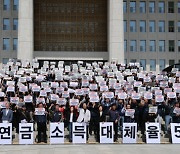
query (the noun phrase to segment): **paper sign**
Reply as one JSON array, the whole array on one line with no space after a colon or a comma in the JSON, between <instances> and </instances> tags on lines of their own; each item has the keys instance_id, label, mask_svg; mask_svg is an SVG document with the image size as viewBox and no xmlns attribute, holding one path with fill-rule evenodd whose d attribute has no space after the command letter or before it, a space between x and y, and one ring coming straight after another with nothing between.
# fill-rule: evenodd
<instances>
[{"instance_id":1,"label":"paper sign","mask_svg":"<svg viewBox=\"0 0 180 154\"><path fill-rule=\"evenodd\" d=\"M70 99L70 106L78 106L79 102L79 100L77 99Z\"/></svg>"},{"instance_id":2,"label":"paper sign","mask_svg":"<svg viewBox=\"0 0 180 154\"><path fill-rule=\"evenodd\" d=\"M174 92L167 92L167 97L170 98L176 98L176 93Z\"/></svg>"},{"instance_id":3,"label":"paper sign","mask_svg":"<svg viewBox=\"0 0 180 154\"><path fill-rule=\"evenodd\" d=\"M24 96L24 102L27 103L32 103L32 96Z\"/></svg>"},{"instance_id":4,"label":"paper sign","mask_svg":"<svg viewBox=\"0 0 180 154\"><path fill-rule=\"evenodd\" d=\"M155 97L155 101L158 102L163 102L164 100L164 96L162 95L156 95Z\"/></svg>"},{"instance_id":5,"label":"paper sign","mask_svg":"<svg viewBox=\"0 0 180 154\"><path fill-rule=\"evenodd\" d=\"M158 110L158 107L156 106L153 106L149 107L149 113L152 114L156 114Z\"/></svg>"},{"instance_id":6,"label":"paper sign","mask_svg":"<svg viewBox=\"0 0 180 154\"><path fill-rule=\"evenodd\" d=\"M45 115L45 108L35 108L35 115Z\"/></svg>"},{"instance_id":7,"label":"paper sign","mask_svg":"<svg viewBox=\"0 0 180 154\"><path fill-rule=\"evenodd\" d=\"M19 97L11 97L10 100L10 102L14 104L18 104L19 102Z\"/></svg>"},{"instance_id":8,"label":"paper sign","mask_svg":"<svg viewBox=\"0 0 180 154\"><path fill-rule=\"evenodd\" d=\"M62 105L66 105L66 101L67 102L65 98L58 98L57 100L57 104Z\"/></svg>"},{"instance_id":9,"label":"paper sign","mask_svg":"<svg viewBox=\"0 0 180 154\"><path fill-rule=\"evenodd\" d=\"M152 99L152 93L150 92L145 92L144 94L144 98L147 99Z\"/></svg>"},{"instance_id":10,"label":"paper sign","mask_svg":"<svg viewBox=\"0 0 180 154\"><path fill-rule=\"evenodd\" d=\"M134 116L135 110L133 109L126 109L125 114L125 116L130 116L130 117Z\"/></svg>"}]
</instances>

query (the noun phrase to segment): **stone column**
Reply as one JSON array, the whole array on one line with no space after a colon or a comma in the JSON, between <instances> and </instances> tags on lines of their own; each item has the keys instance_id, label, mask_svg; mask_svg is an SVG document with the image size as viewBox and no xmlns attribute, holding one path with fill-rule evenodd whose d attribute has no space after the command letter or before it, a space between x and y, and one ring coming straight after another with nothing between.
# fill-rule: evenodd
<instances>
[{"instance_id":1,"label":"stone column","mask_svg":"<svg viewBox=\"0 0 180 154\"><path fill-rule=\"evenodd\" d=\"M123 21L123 0L108 0L108 47L109 57L109 61L113 61L120 62L124 63L124 38Z\"/></svg>"},{"instance_id":2,"label":"stone column","mask_svg":"<svg viewBox=\"0 0 180 154\"><path fill-rule=\"evenodd\" d=\"M18 49L17 58L23 60L27 60L31 61L33 58L33 49L34 51L33 44L33 0L19 0L19 9L18 20L19 24L18 25Z\"/></svg>"}]
</instances>

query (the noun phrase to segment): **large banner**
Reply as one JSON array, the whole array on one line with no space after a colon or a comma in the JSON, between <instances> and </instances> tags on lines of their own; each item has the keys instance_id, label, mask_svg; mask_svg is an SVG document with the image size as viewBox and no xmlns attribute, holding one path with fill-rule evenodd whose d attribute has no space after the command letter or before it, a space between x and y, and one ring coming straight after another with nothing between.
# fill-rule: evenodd
<instances>
[{"instance_id":1,"label":"large banner","mask_svg":"<svg viewBox=\"0 0 180 154\"><path fill-rule=\"evenodd\" d=\"M159 123L146 123L146 143L155 143L153 144L157 143L160 143L160 130Z\"/></svg>"},{"instance_id":2,"label":"large banner","mask_svg":"<svg viewBox=\"0 0 180 154\"><path fill-rule=\"evenodd\" d=\"M180 123L171 123L171 133L172 139L172 143L180 143Z\"/></svg>"},{"instance_id":3,"label":"large banner","mask_svg":"<svg viewBox=\"0 0 180 154\"><path fill-rule=\"evenodd\" d=\"M86 123L73 123L73 127L72 131L73 129L73 133L72 140L73 138L73 143L86 143L86 135L87 137L86 132Z\"/></svg>"},{"instance_id":4,"label":"large banner","mask_svg":"<svg viewBox=\"0 0 180 154\"><path fill-rule=\"evenodd\" d=\"M123 126L123 143L136 143L137 139L137 123L124 123Z\"/></svg>"},{"instance_id":5,"label":"large banner","mask_svg":"<svg viewBox=\"0 0 180 154\"><path fill-rule=\"evenodd\" d=\"M20 123L19 126L19 144L33 144L34 139L33 130L34 126L33 128L33 123Z\"/></svg>"},{"instance_id":6,"label":"large banner","mask_svg":"<svg viewBox=\"0 0 180 154\"><path fill-rule=\"evenodd\" d=\"M61 144L59 143L63 144L64 142L64 123L50 123L50 144Z\"/></svg>"},{"instance_id":7,"label":"large banner","mask_svg":"<svg viewBox=\"0 0 180 154\"><path fill-rule=\"evenodd\" d=\"M10 123L0 123L0 144L12 144L12 124Z\"/></svg>"},{"instance_id":8,"label":"large banner","mask_svg":"<svg viewBox=\"0 0 180 154\"><path fill-rule=\"evenodd\" d=\"M103 123L105 122L100 122L100 143L113 143L114 142L114 138L113 131L114 130L113 127L113 123L111 122L107 122Z\"/></svg>"},{"instance_id":9,"label":"large banner","mask_svg":"<svg viewBox=\"0 0 180 154\"><path fill-rule=\"evenodd\" d=\"M33 123L20 123L19 126L19 144L33 144L34 142L34 127ZM64 144L64 135L65 137L64 130L64 123L50 123L50 133L49 131L50 144ZM72 142L75 143L85 144L87 140L87 124L85 123L79 123L75 122L72 126ZM100 122L99 134L100 136L100 143L104 144L105 143L114 143L114 127L112 122ZM123 123L123 130L122 143L126 144L128 143L132 144L133 143L137 143L137 123ZM147 123L145 124L146 130L146 143L155 144L160 143L160 128L159 123ZM0 144L12 144L12 125L13 124L5 122L7 123L0 123ZM180 123L171 123L171 131L172 143L180 143Z\"/></svg>"}]
</instances>

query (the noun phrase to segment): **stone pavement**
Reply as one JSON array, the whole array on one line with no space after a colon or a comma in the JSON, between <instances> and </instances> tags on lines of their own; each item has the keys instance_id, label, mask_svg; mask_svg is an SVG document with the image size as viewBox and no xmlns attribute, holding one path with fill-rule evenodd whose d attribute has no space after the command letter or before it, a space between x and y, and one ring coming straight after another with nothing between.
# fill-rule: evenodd
<instances>
[{"instance_id":1,"label":"stone pavement","mask_svg":"<svg viewBox=\"0 0 180 154\"><path fill-rule=\"evenodd\" d=\"M176 144L157 144L159 145L151 144L150 145L144 144L134 144L136 145L131 144L127 145L128 144L96 144L74 145L70 144L72 145L8 145L0 146L0 154L100 154L98 153L105 154L119 154L117 153L126 154L170 154L170 153L174 154L178 154L180 150L180 145Z\"/></svg>"}]
</instances>

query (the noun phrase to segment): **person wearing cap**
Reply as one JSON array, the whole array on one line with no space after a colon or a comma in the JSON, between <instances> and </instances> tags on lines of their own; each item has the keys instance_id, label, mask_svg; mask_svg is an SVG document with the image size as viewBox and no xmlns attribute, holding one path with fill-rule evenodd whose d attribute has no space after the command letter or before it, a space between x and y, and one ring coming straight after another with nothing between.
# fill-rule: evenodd
<instances>
[{"instance_id":1,"label":"person wearing cap","mask_svg":"<svg viewBox=\"0 0 180 154\"><path fill-rule=\"evenodd\" d=\"M119 115L119 111L118 113L117 108L115 102L113 105L112 103L111 109L109 111L109 121L112 122L113 122L114 128L114 133L115 131L114 138L115 143L118 139L118 127Z\"/></svg>"}]
</instances>

